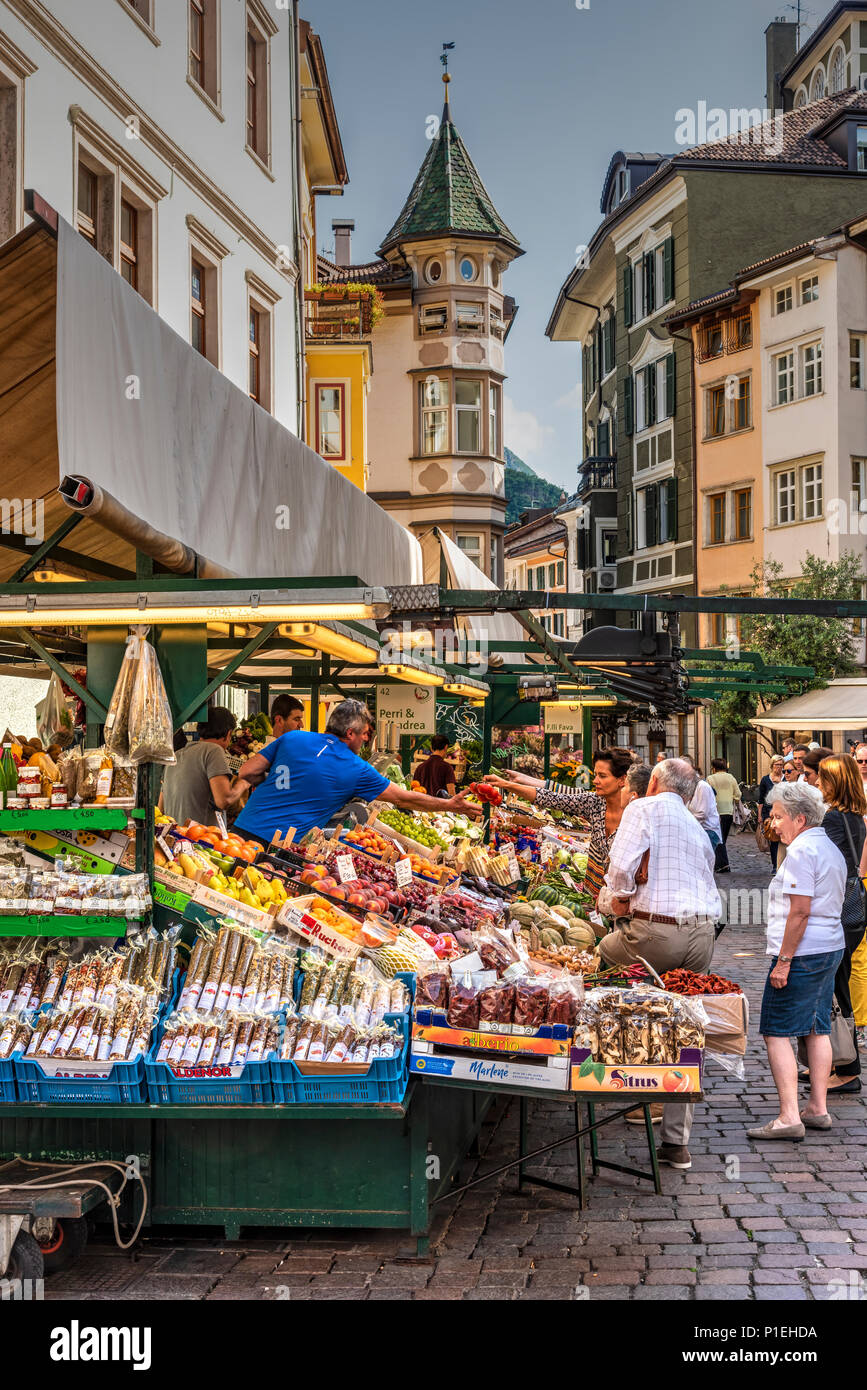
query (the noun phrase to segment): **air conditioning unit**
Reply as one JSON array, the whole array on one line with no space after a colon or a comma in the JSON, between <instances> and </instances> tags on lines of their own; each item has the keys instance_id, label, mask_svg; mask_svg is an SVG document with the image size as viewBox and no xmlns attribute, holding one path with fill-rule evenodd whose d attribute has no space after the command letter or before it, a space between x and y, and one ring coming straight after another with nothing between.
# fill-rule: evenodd
<instances>
[{"instance_id":1,"label":"air conditioning unit","mask_svg":"<svg viewBox=\"0 0 867 1390\"><path fill-rule=\"evenodd\" d=\"M616 572L616 568L612 566L607 566L598 570L598 587L600 592L611 591L615 590L617 577Z\"/></svg>"}]
</instances>

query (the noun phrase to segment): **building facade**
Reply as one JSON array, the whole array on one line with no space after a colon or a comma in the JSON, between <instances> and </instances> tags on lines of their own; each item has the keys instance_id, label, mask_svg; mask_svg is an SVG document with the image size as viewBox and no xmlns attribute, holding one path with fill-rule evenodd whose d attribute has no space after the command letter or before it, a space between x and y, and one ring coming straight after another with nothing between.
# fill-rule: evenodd
<instances>
[{"instance_id":1,"label":"building facade","mask_svg":"<svg viewBox=\"0 0 867 1390\"><path fill-rule=\"evenodd\" d=\"M605 219L561 289L547 332L554 341L578 341L582 347L584 422L579 477L612 481L597 503L606 516L617 515L616 592L694 593L700 524L696 488L696 442L704 425L692 413L692 337L666 325L678 309L717 291L735 273L735 259L748 263L775 252L780 245L822 234L825 228L860 213L867 202L867 181L859 162L856 132L867 118L867 95L852 90L790 113L761 136L720 140L652 164L653 156L617 153L602 189ZM690 646L698 640L696 625L685 619L684 632Z\"/></svg>"},{"instance_id":2,"label":"building facade","mask_svg":"<svg viewBox=\"0 0 867 1390\"><path fill-rule=\"evenodd\" d=\"M493 580L502 584L505 519L503 415L504 347L517 307L504 290L504 277L510 263L523 251L497 211L452 120L447 90L442 120L403 209L381 244L379 260L361 265L319 259L319 279L323 287L365 285L378 293L382 319L370 325L374 370L357 408L365 402L369 493L402 524L419 537L437 526Z\"/></svg>"},{"instance_id":3,"label":"building facade","mask_svg":"<svg viewBox=\"0 0 867 1390\"><path fill-rule=\"evenodd\" d=\"M857 0L857 3L839 3L833 7L793 57L780 78L786 109L806 106L828 95L836 95L850 88L867 90L867 2Z\"/></svg>"},{"instance_id":4,"label":"building facade","mask_svg":"<svg viewBox=\"0 0 867 1390\"><path fill-rule=\"evenodd\" d=\"M563 520L556 508L539 508L523 512L518 523L509 526L504 539L505 577L504 588L515 590L543 590L550 597L546 607L532 611L545 630L555 637L568 638L571 619L569 611L557 607L556 593L568 591L568 534Z\"/></svg>"},{"instance_id":5,"label":"building facade","mask_svg":"<svg viewBox=\"0 0 867 1390\"><path fill-rule=\"evenodd\" d=\"M298 301L303 251L296 135L301 37L295 4L277 7L260 0L190 0L169 4L151 0L76 0L75 5L26 0L0 0L0 242L25 227L24 190L32 189L81 233L176 331L293 432L304 433L303 360Z\"/></svg>"}]
</instances>

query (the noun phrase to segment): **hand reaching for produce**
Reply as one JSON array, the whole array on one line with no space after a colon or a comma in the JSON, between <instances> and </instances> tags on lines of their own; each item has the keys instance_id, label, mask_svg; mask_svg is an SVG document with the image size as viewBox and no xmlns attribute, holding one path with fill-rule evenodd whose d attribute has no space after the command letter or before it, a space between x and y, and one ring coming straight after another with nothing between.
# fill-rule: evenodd
<instances>
[{"instance_id":1,"label":"hand reaching for produce","mask_svg":"<svg viewBox=\"0 0 867 1390\"><path fill-rule=\"evenodd\" d=\"M464 794L458 794L440 803L445 810L469 816L478 820L481 816L481 808L477 803L470 801Z\"/></svg>"}]
</instances>

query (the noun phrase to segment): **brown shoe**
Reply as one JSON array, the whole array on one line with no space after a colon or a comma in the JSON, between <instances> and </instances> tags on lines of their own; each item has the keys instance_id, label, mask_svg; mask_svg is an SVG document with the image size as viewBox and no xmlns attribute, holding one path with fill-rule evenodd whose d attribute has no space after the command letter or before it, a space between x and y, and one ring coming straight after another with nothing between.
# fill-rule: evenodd
<instances>
[{"instance_id":1,"label":"brown shoe","mask_svg":"<svg viewBox=\"0 0 867 1390\"><path fill-rule=\"evenodd\" d=\"M644 1107L640 1107L626 1114L626 1122L632 1124L645 1124L645 1114ZM651 1104L649 1107L650 1111L651 1121L654 1125L662 1122L663 1108L662 1104Z\"/></svg>"},{"instance_id":2,"label":"brown shoe","mask_svg":"<svg viewBox=\"0 0 867 1390\"><path fill-rule=\"evenodd\" d=\"M657 1156L659 1163L666 1164L678 1170L689 1170L691 1166L691 1156L687 1147L662 1144L657 1151Z\"/></svg>"}]
</instances>

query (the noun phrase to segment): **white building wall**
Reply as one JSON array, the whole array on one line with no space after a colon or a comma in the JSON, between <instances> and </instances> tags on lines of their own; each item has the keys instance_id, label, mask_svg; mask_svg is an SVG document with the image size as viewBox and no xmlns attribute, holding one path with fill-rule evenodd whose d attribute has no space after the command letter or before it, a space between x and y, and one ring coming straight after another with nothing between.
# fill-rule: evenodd
<instances>
[{"instance_id":1,"label":"white building wall","mask_svg":"<svg viewBox=\"0 0 867 1390\"><path fill-rule=\"evenodd\" d=\"M260 4L277 31L270 37L270 172L245 151L245 67L247 6L240 0L219 0L219 114L188 80L187 5L180 0L154 0L154 38L142 30L123 0L0 0L0 70L4 36L36 67L24 80L23 187L34 189L67 220L74 223L75 131L70 114L74 107L165 189L156 211L156 265L154 306L179 334L190 341L190 216L205 228L227 252L221 259L220 368L240 389L248 388L248 271L272 293L273 390L272 413L294 432L298 429L293 208L294 160L291 15L287 8ZM139 138L128 138L135 128L128 118L140 117Z\"/></svg>"},{"instance_id":2,"label":"white building wall","mask_svg":"<svg viewBox=\"0 0 867 1390\"><path fill-rule=\"evenodd\" d=\"M837 262L810 258L770 275L761 290L759 315L764 379L762 384L765 540L764 559L781 562L783 578L797 577L808 553L834 561L840 554L839 538L829 532L826 509L820 519L776 525L775 474L781 464L797 469L805 462L822 461L825 510L828 497L839 496L839 375L843 367L838 357ZM821 337L823 345L823 393L785 405L775 405L775 356L791 347L796 355L796 381L800 366L798 359L800 346ZM819 276L819 300L803 305L798 304L799 283L805 275ZM794 307L781 315L772 312L777 288L793 285Z\"/></svg>"}]
</instances>

